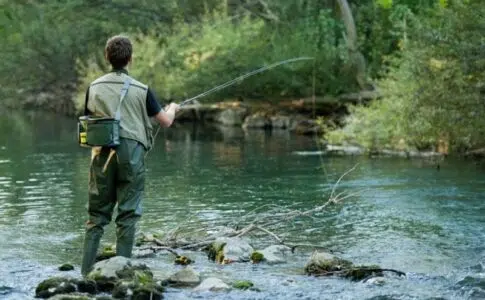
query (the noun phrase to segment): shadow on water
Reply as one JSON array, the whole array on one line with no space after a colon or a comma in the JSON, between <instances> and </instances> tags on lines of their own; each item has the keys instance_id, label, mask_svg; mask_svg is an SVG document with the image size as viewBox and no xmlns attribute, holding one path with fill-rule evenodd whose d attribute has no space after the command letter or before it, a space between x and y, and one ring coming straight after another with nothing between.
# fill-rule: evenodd
<instances>
[{"instance_id":1,"label":"shadow on water","mask_svg":"<svg viewBox=\"0 0 485 300\"><path fill-rule=\"evenodd\" d=\"M295 155L295 151L319 151L311 137L295 136L282 131L246 131L236 128L182 124L175 128L160 130L154 149L147 156L147 179L140 231L166 231L183 224L189 232L203 225L222 225L261 205L270 204L306 209L322 204L326 201L335 182L343 173L358 163L358 167L344 178L336 192L367 189L358 195L319 214L316 219L304 218L281 224L278 230L290 242L319 244L358 264L375 264L408 272L406 278L389 277L382 286L371 285L330 278L314 278L300 275L310 253L303 248L286 264L274 266L238 264L223 267L210 263L203 253L186 252L197 261L195 267L204 276L212 275L226 280L251 279L263 292L234 291L229 293L194 294L189 290L167 290L167 299L471 299L482 299L485 291L482 263L485 258L485 245L483 241L485 181L483 168L468 161L448 160L441 162L439 171L433 162L415 159L348 157L324 157L308 155ZM80 248L86 215L86 194L89 151L78 147L75 132L75 120L44 114L18 114L11 112L0 117L0 258L0 299L31 299L36 285L43 279L58 274L57 266L66 262L73 262L77 269L70 274L77 276L81 252ZM159 272L169 273L178 269L166 253L145 261ZM102 243L114 243L114 228L112 223L107 229ZM264 246L271 242L264 238L260 244Z\"/></svg>"}]
</instances>

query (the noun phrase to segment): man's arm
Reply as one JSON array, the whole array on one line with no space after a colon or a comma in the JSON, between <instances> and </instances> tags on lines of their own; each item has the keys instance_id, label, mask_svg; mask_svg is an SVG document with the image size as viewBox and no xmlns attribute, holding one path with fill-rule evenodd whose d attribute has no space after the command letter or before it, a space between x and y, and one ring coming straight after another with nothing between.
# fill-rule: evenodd
<instances>
[{"instance_id":1,"label":"man's arm","mask_svg":"<svg viewBox=\"0 0 485 300\"><path fill-rule=\"evenodd\" d=\"M170 127L175 119L175 113L179 110L179 105L175 104L176 103L171 103L164 109L161 107L154 92L150 89L148 89L147 96L147 110L148 116L153 117L157 120L162 127Z\"/></svg>"}]
</instances>

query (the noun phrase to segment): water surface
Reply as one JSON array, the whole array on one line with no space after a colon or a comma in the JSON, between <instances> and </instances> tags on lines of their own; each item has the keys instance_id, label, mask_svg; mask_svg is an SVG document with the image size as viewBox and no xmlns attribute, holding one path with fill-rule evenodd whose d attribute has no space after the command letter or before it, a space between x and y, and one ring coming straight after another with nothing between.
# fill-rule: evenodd
<instances>
[{"instance_id":1,"label":"water surface","mask_svg":"<svg viewBox=\"0 0 485 300\"><path fill-rule=\"evenodd\" d=\"M185 252L196 261L194 268L204 276L215 276L225 280L251 279L262 292L233 291L229 293L194 294L189 290L168 290L165 299L485 299L485 282L483 268L485 245L483 230L485 223L485 173L483 167L470 161L450 160L440 162L439 170L436 161L395 158L321 157L317 155L295 155L295 151L318 150L312 137L292 136L284 132L246 132L233 128L204 128L187 125L160 132L153 151L147 157L147 181L140 232L167 231L181 224L189 232L208 224L223 225L251 210L265 204L274 204L309 209L325 202L336 180L346 171L358 164L356 169L344 178L337 191L355 191L365 188L364 192L319 214L317 220L300 219L290 223L282 223L278 231L293 242L318 244L357 264L375 264L407 272L407 278L388 277L385 285L377 286L331 278L314 278L302 275L302 269L310 254L307 249L300 249L289 263L276 266L241 264L222 266L209 262L203 253ZM75 121L50 115L8 113L0 118L0 299L33 299L35 287L43 279L64 273L57 271L57 266L71 261L77 269L66 274L78 276L84 225L86 218L87 175L90 153L76 145ZM169 253L160 253L157 257L144 260L160 274L169 274L177 270ZM107 226L103 243L114 243L114 226ZM269 238L255 242L256 247L269 245Z\"/></svg>"}]
</instances>

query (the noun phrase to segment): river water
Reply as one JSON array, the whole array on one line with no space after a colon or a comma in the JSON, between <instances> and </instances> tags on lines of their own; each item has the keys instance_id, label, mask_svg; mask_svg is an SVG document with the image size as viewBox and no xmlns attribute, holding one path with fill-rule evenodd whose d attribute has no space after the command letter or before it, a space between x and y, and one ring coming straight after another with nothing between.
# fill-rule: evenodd
<instances>
[{"instance_id":1,"label":"river water","mask_svg":"<svg viewBox=\"0 0 485 300\"><path fill-rule=\"evenodd\" d=\"M287 264L270 266L245 264L217 265L207 260L203 253L183 252L196 261L193 267L204 276L215 276L227 281L242 279L252 280L261 291L238 291L198 294L185 290L168 289L165 299L485 299L485 235L485 174L484 167L469 161L449 160L439 162L427 160L410 160L399 158L325 157L315 155L300 155L294 152L318 150L312 138L289 135L285 133L245 132L238 129L201 128L187 125L160 131L153 151L147 157L148 176L143 206L144 214L138 228L142 232L166 231L182 224L189 231L208 224L221 225L263 204L291 205L309 209L325 202L335 181L346 171L358 163L357 168L342 180L338 191L366 190L340 204L331 207L312 221L304 220L281 224L280 232L293 242L318 244L357 264L374 264L407 272L406 279L388 275L383 286L332 278L314 278L302 275L302 269L310 254L308 249L299 249ZM0 119L0 299L33 299L36 285L42 280L55 275L78 276L84 224L89 151L76 145L75 121L51 115L4 113ZM169 274L177 270L169 253L161 253L144 261L158 273ZM72 262L77 269L67 273L57 272L57 267L66 262ZM112 224L107 227L103 243L114 243L114 229Z\"/></svg>"}]
</instances>

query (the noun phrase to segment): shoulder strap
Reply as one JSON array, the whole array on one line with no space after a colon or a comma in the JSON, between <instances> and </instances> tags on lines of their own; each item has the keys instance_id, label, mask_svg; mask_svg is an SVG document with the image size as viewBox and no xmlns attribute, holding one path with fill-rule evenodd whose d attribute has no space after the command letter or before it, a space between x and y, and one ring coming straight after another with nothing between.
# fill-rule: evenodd
<instances>
[{"instance_id":1,"label":"shoulder strap","mask_svg":"<svg viewBox=\"0 0 485 300\"><path fill-rule=\"evenodd\" d=\"M121 105L128 90L131 83L132 79L131 77L127 77L124 82L121 92L120 99L120 103L119 101L118 107L115 114L115 118L116 120L120 120L121 114Z\"/></svg>"},{"instance_id":2,"label":"shoulder strap","mask_svg":"<svg viewBox=\"0 0 485 300\"><path fill-rule=\"evenodd\" d=\"M88 114L88 104L89 92L89 88L88 86L85 96L85 100L84 111L84 115L87 116Z\"/></svg>"}]
</instances>

